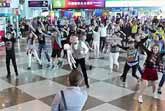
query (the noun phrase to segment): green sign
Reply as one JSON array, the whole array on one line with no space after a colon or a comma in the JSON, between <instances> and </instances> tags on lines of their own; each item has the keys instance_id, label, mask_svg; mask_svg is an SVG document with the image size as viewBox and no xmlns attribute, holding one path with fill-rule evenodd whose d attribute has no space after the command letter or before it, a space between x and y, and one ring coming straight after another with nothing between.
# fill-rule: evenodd
<instances>
[{"instance_id":1,"label":"green sign","mask_svg":"<svg viewBox=\"0 0 165 111\"><path fill-rule=\"evenodd\" d=\"M65 0L53 0L52 4L53 2L53 7L60 8L64 8L65 6Z\"/></svg>"}]
</instances>

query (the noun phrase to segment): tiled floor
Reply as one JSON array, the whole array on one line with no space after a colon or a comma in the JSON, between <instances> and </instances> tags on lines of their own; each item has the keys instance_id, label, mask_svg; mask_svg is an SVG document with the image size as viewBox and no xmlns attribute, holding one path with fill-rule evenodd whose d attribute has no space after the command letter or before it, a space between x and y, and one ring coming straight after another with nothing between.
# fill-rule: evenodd
<instances>
[{"instance_id":1,"label":"tiled floor","mask_svg":"<svg viewBox=\"0 0 165 111\"><path fill-rule=\"evenodd\" d=\"M5 53L4 48L0 48L0 111L50 111L51 104L54 97L57 92L63 89L67 86L66 78L70 71L70 70L66 61L62 69L48 69L44 67L41 71L37 65L36 60L33 60L33 66L31 71L27 71L27 57L25 51L25 44L21 43L21 47L19 52L17 47L16 49L17 61L19 72L19 77L15 79L14 72L11 79L6 79ZM111 73L109 71L109 62L108 57L106 54L99 59L95 59L91 58L91 59L87 61L87 72L89 76L90 80L90 88L86 89L82 88L87 91L89 95L88 100L83 110L84 111L165 111L165 87L163 90L163 94L156 99L152 98L151 87L148 87L145 92L144 100L145 100L143 104L139 104L136 100L133 99L135 92L138 88L136 80L129 73L127 80L127 87L125 88L121 87L121 83L119 79L123 69L124 62L124 58L125 54L123 52L119 60L120 62L120 67L119 71ZM88 70L90 65L93 66L92 70ZM43 63L47 64L43 57ZM13 72L12 64L11 66L12 72Z\"/></svg>"}]
</instances>

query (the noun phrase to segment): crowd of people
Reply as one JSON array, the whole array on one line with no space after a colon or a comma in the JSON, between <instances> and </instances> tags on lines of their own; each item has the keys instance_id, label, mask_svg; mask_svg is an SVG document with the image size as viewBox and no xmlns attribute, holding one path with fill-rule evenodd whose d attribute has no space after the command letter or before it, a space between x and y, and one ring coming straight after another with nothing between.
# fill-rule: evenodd
<instances>
[{"instance_id":1,"label":"crowd of people","mask_svg":"<svg viewBox=\"0 0 165 111\"><path fill-rule=\"evenodd\" d=\"M126 82L127 74L130 68L132 69L132 76L136 78L139 85L139 89L137 92L138 101L141 103L144 102L142 96L144 91L148 84L148 81L151 81L153 90L153 94L155 95L156 91L161 94L161 89L164 83L165 79L165 21L156 17L148 17L141 19L137 17L122 16L110 17L96 17L94 16L90 18L90 21L86 20L82 17L72 18L71 19L63 18L58 20L53 24L49 23L49 20L44 20L40 18L35 18L29 21L23 20L20 25L21 25L21 33L25 33L25 29L28 31L27 38L27 48L28 64L27 69L30 70L31 68L31 60L34 55L37 60L40 69L44 68L43 67L42 56L42 50L47 58L47 67L52 69L55 67L61 68L63 64L63 58L67 58L69 65L72 70L77 70L79 64L81 69L84 79L86 87L89 88L88 75L86 69L86 57L89 55L98 60L102 53L107 53L109 56L109 67L110 73L113 73L113 69L119 70L119 63L118 59L120 55L120 50L123 49L127 54L125 65L123 69L123 74L119 77L123 84L121 85L124 87L126 86ZM3 40L5 41L6 49L7 78L10 78L10 69L9 67L10 61L11 58L15 69L16 76L18 76L17 66L15 61L14 42L15 42L14 31L11 24L9 26L6 35ZM156 89L156 80L158 80L158 72L162 73L163 75L159 85L158 89ZM49 50L48 45L52 46L51 47L52 53L50 58ZM141 75L137 75L137 69ZM48 39L52 42L47 42ZM60 98L58 96L57 100ZM60 54L63 52L63 55ZM35 44L38 43L38 45Z\"/></svg>"}]
</instances>

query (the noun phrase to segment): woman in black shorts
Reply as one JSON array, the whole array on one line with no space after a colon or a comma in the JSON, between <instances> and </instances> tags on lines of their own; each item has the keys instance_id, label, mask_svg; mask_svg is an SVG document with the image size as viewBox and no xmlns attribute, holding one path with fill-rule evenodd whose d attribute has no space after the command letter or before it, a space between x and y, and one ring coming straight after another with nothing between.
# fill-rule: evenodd
<instances>
[{"instance_id":1,"label":"woman in black shorts","mask_svg":"<svg viewBox=\"0 0 165 111\"><path fill-rule=\"evenodd\" d=\"M62 45L61 44L61 36L58 29L56 27L53 31L52 36L52 56L51 54L52 60L52 69L55 67L54 62L57 57L58 64L57 62L57 65L59 67L63 66L62 65L61 54Z\"/></svg>"}]
</instances>

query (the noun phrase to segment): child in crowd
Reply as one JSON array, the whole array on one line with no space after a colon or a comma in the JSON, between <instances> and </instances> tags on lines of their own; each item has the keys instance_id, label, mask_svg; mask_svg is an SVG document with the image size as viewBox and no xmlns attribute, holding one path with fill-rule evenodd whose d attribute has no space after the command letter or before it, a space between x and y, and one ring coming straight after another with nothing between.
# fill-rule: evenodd
<instances>
[{"instance_id":1,"label":"child in crowd","mask_svg":"<svg viewBox=\"0 0 165 111\"><path fill-rule=\"evenodd\" d=\"M128 72L131 67L132 69L132 76L136 78L138 81L139 82L140 80L138 76L137 77L136 72L139 66L139 56L138 47L142 44L148 39L146 37L145 39L141 39L141 41L135 44L135 42L131 40L131 41L128 42L128 47L123 47L119 45L118 46L123 49L127 51L127 59L125 64L123 73L120 77L121 81L122 79L123 85L124 86L125 86L126 78Z\"/></svg>"},{"instance_id":2,"label":"child in crowd","mask_svg":"<svg viewBox=\"0 0 165 111\"><path fill-rule=\"evenodd\" d=\"M145 65L144 73L142 75L142 79L141 86L137 94L138 94L138 101L141 103L143 103L143 99L142 95L144 91L148 85L148 81L151 81L152 85L152 86L154 97L156 97L156 92L155 94L156 88L156 82L154 81L158 80L157 70L157 66L158 66L161 59L164 55L165 53L161 53L160 55L159 50L159 45L155 44L151 49L151 51L150 51L145 47L142 45L143 48L147 54L147 57Z\"/></svg>"}]
</instances>

